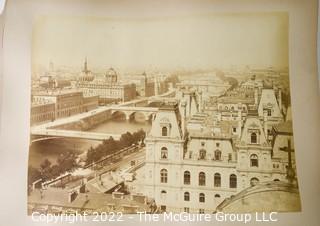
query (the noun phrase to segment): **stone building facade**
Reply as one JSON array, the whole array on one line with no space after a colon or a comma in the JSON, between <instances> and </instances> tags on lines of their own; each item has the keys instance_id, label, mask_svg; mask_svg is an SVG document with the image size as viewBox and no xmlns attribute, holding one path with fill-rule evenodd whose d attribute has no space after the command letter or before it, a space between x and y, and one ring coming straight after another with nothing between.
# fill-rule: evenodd
<instances>
[{"instance_id":1,"label":"stone building facade","mask_svg":"<svg viewBox=\"0 0 320 226\"><path fill-rule=\"evenodd\" d=\"M278 138L273 142L269 139L270 133L269 129L280 123L282 119L281 114L276 114L270 120L275 124L267 124L269 118L260 116L259 107L265 103L263 90L256 103L244 104L230 103L222 105L234 110L235 116L228 125L229 120L221 118L214 122L209 122L213 115L207 115L207 120L201 112L187 116L188 109L186 102L182 99L178 105L173 103L160 107L152 123L152 128L146 139L145 192L148 197L153 197L161 211L204 213L212 213L222 201L249 187L255 186L259 183L270 181L280 181L287 182L287 172L285 162L289 162L286 154L275 155L274 148L279 149L273 145L286 145L279 138L284 135L278 131ZM274 112L279 112L279 101L273 102ZM189 126L189 122L195 124L196 117L198 126ZM229 125L233 127L228 129L222 128Z\"/></svg>"},{"instance_id":2,"label":"stone building facade","mask_svg":"<svg viewBox=\"0 0 320 226\"><path fill-rule=\"evenodd\" d=\"M84 93L84 95L95 96L99 96L99 103L102 105L107 104L113 102L123 102L132 100L136 98L136 85L132 83L124 83L118 81L118 75L116 71L111 67L107 72L103 78L85 79L82 77L76 82L76 87Z\"/></svg>"}]
</instances>

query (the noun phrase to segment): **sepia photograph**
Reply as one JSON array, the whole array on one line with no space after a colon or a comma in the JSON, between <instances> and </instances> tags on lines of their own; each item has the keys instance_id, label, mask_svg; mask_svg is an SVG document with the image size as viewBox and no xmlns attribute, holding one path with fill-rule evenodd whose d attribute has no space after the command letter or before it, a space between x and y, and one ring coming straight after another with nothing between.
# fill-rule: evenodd
<instances>
[{"instance_id":1,"label":"sepia photograph","mask_svg":"<svg viewBox=\"0 0 320 226\"><path fill-rule=\"evenodd\" d=\"M291 98L289 60L289 14L285 12L257 12L221 13L217 12L174 16L109 17L66 15L40 15L33 22L31 52L30 123L30 137L28 166L27 207L28 215L37 214L112 213L135 214L139 212L154 214L170 212L181 213L213 214L218 212L233 213L276 212L301 212L301 205L297 172L296 153L304 150L295 150Z\"/></svg>"}]
</instances>

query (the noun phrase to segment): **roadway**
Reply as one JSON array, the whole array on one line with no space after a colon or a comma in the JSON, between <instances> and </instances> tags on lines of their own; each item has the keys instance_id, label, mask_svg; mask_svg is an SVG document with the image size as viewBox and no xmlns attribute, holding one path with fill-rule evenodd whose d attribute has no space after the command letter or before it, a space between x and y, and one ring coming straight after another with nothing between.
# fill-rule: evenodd
<instances>
[{"instance_id":1,"label":"roadway","mask_svg":"<svg viewBox=\"0 0 320 226\"><path fill-rule=\"evenodd\" d=\"M88 180L87 187L90 192L99 192L103 193L107 191L116 186L124 181L118 174L119 173L119 169L123 169L129 167L132 160L135 160L144 161L145 157L145 148L141 148L139 151L125 156L118 162L112 163L114 164L109 164L105 166L101 169L94 173L98 176L93 179L89 181ZM114 173L110 173L111 171L115 171Z\"/></svg>"}]
</instances>

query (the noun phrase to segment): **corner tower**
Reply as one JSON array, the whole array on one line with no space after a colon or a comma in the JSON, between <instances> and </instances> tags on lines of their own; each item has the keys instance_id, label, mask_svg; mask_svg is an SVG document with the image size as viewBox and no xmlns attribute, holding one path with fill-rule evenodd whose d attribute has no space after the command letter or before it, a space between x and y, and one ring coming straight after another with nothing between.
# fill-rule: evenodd
<instances>
[{"instance_id":1,"label":"corner tower","mask_svg":"<svg viewBox=\"0 0 320 226\"><path fill-rule=\"evenodd\" d=\"M170 207L176 206L176 202L179 202L180 195L181 181L182 176L180 168L183 161L184 149L184 144L185 142L182 127L182 120L177 103L173 103L171 104L166 104L160 107L153 120L151 130L147 136L145 141L146 145L145 185L145 194L149 197L154 198L158 206L164 211L169 210L174 210Z\"/></svg>"}]
</instances>

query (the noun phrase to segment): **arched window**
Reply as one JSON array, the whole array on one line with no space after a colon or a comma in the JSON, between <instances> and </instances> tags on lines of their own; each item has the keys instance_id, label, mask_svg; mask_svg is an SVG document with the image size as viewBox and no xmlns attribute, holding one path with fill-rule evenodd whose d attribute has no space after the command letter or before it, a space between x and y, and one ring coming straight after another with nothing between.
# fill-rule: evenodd
<instances>
[{"instance_id":1,"label":"arched window","mask_svg":"<svg viewBox=\"0 0 320 226\"><path fill-rule=\"evenodd\" d=\"M280 181L279 179L274 179L275 182Z\"/></svg>"},{"instance_id":2,"label":"arched window","mask_svg":"<svg viewBox=\"0 0 320 226\"><path fill-rule=\"evenodd\" d=\"M251 178L250 183L251 186L254 186L258 184L259 183L259 179L255 177L253 178Z\"/></svg>"},{"instance_id":3,"label":"arched window","mask_svg":"<svg viewBox=\"0 0 320 226\"><path fill-rule=\"evenodd\" d=\"M221 196L219 194L215 194L214 198L215 197L216 198L220 198Z\"/></svg>"},{"instance_id":4,"label":"arched window","mask_svg":"<svg viewBox=\"0 0 320 226\"><path fill-rule=\"evenodd\" d=\"M202 149L199 151L199 159L205 159L206 157L206 150Z\"/></svg>"},{"instance_id":5,"label":"arched window","mask_svg":"<svg viewBox=\"0 0 320 226\"><path fill-rule=\"evenodd\" d=\"M214 176L214 187L221 187L221 175L219 173L215 173Z\"/></svg>"},{"instance_id":6,"label":"arched window","mask_svg":"<svg viewBox=\"0 0 320 226\"><path fill-rule=\"evenodd\" d=\"M199 202L203 202L204 204L205 200L205 194L204 193L200 193L199 196Z\"/></svg>"},{"instance_id":7,"label":"arched window","mask_svg":"<svg viewBox=\"0 0 320 226\"><path fill-rule=\"evenodd\" d=\"M214 155L214 159L217 160L221 160L221 151L219 150L215 150Z\"/></svg>"},{"instance_id":8,"label":"arched window","mask_svg":"<svg viewBox=\"0 0 320 226\"><path fill-rule=\"evenodd\" d=\"M235 174L231 174L229 180L229 187L232 188L236 188L237 186L237 176Z\"/></svg>"},{"instance_id":9,"label":"arched window","mask_svg":"<svg viewBox=\"0 0 320 226\"><path fill-rule=\"evenodd\" d=\"M258 167L258 156L256 154L252 154L250 157L250 166L253 167Z\"/></svg>"},{"instance_id":10,"label":"arched window","mask_svg":"<svg viewBox=\"0 0 320 226\"><path fill-rule=\"evenodd\" d=\"M205 186L206 182L205 173L204 172L200 172L199 175L199 186Z\"/></svg>"},{"instance_id":11,"label":"arched window","mask_svg":"<svg viewBox=\"0 0 320 226\"><path fill-rule=\"evenodd\" d=\"M184 183L185 185L189 185L191 180L191 176L189 171L185 171L184 174Z\"/></svg>"},{"instance_id":12,"label":"arched window","mask_svg":"<svg viewBox=\"0 0 320 226\"><path fill-rule=\"evenodd\" d=\"M168 151L166 147L162 147L161 150L161 159L167 159L168 157Z\"/></svg>"},{"instance_id":13,"label":"arched window","mask_svg":"<svg viewBox=\"0 0 320 226\"><path fill-rule=\"evenodd\" d=\"M167 127L163 126L165 127L162 127L162 136L167 136L168 135L168 131Z\"/></svg>"},{"instance_id":14,"label":"arched window","mask_svg":"<svg viewBox=\"0 0 320 226\"><path fill-rule=\"evenodd\" d=\"M167 183L168 178L168 174L166 169L162 169L160 172L160 175L161 183Z\"/></svg>"},{"instance_id":15,"label":"arched window","mask_svg":"<svg viewBox=\"0 0 320 226\"><path fill-rule=\"evenodd\" d=\"M184 201L190 201L190 193L189 192L185 192L184 195Z\"/></svg>"},{"instance_id":16,"label":"arched window","mask_svg":"<svg viewBox=\"0 0 320 226\"><path fill-rule=\"evenodd\" d=\"M257 134L253 132L252 134L251 132L251 143L256 144L257 142Z\"/></svg>"}]
</instances>

